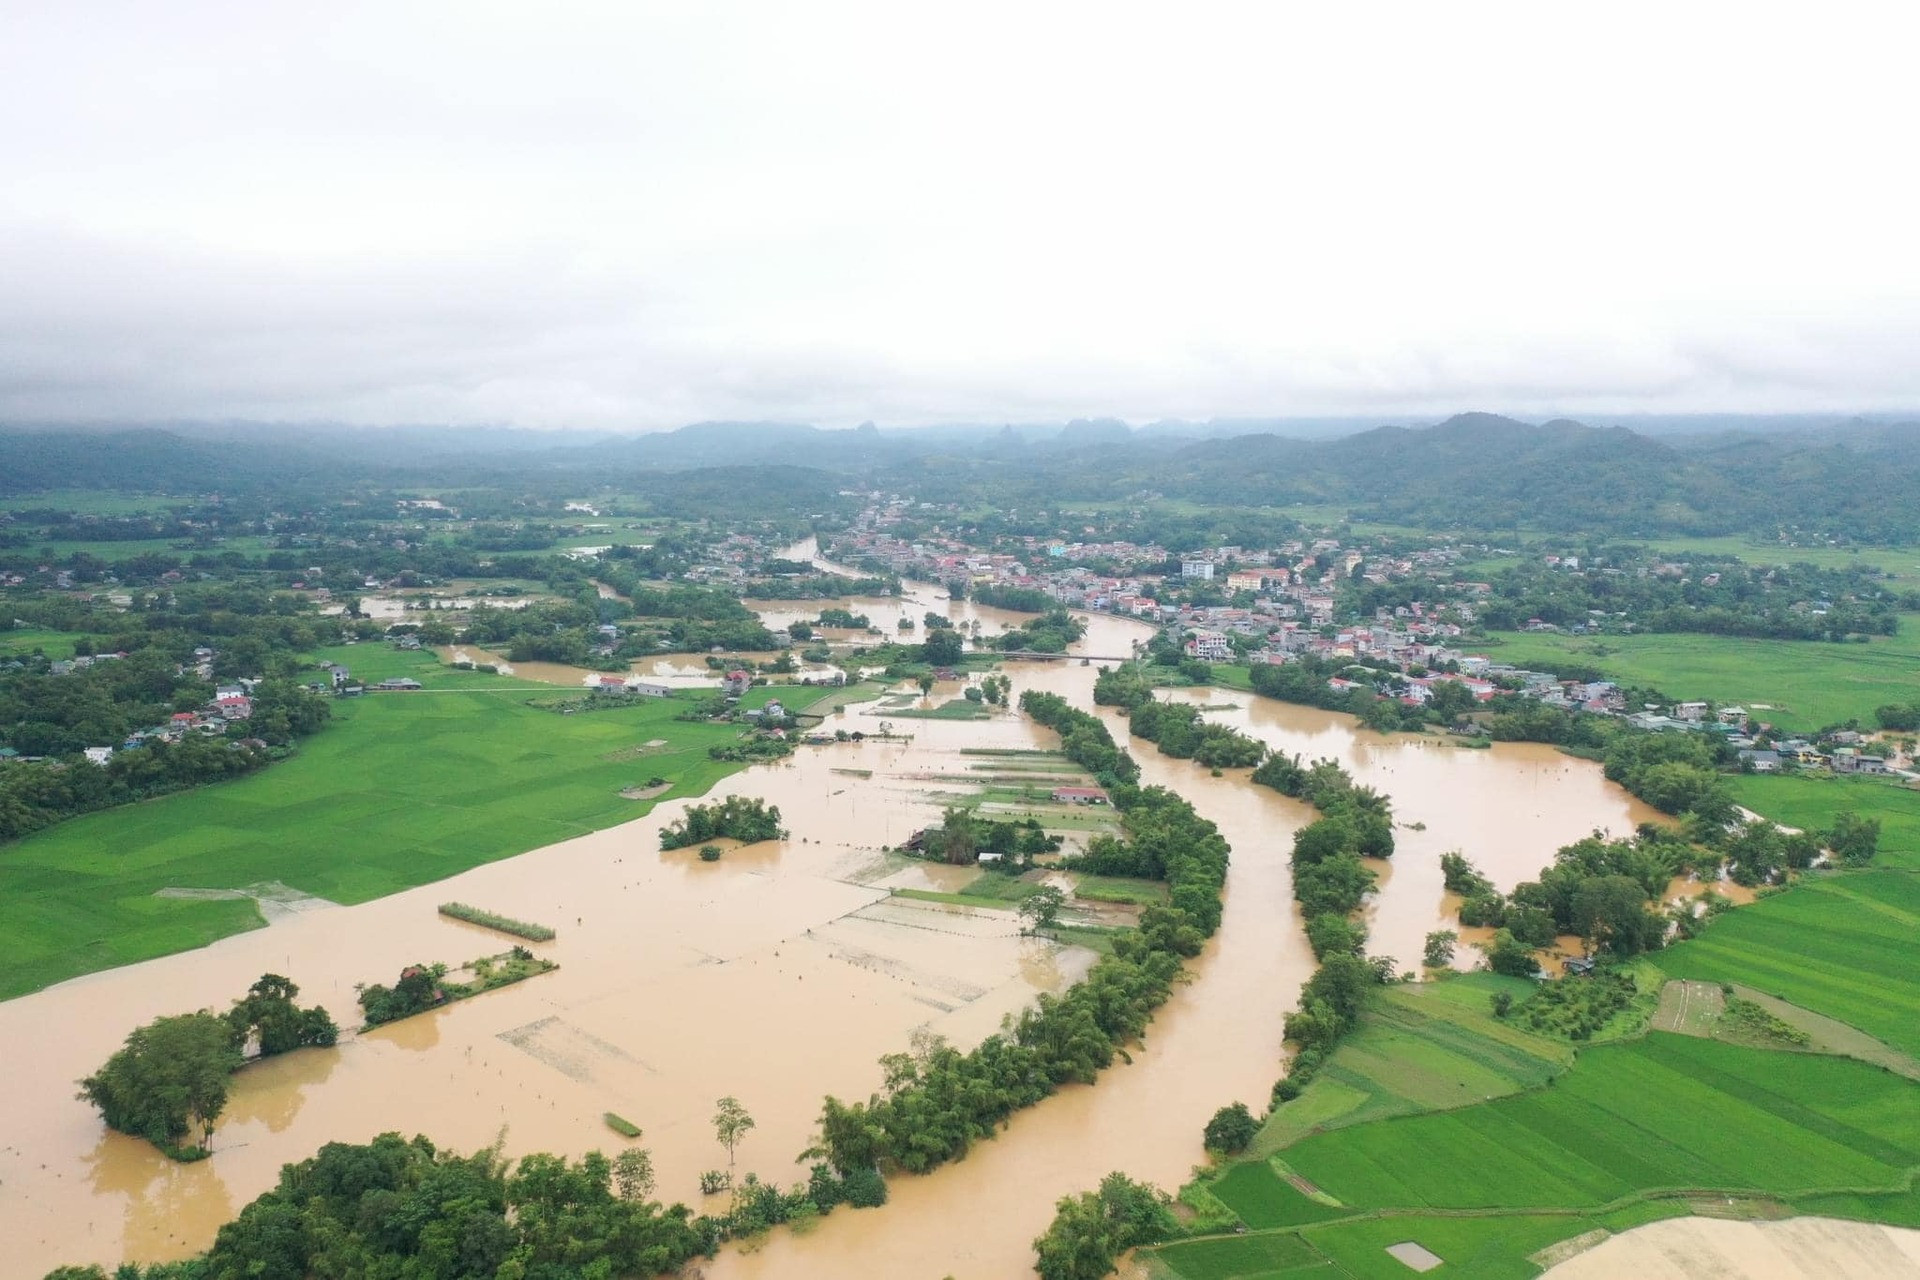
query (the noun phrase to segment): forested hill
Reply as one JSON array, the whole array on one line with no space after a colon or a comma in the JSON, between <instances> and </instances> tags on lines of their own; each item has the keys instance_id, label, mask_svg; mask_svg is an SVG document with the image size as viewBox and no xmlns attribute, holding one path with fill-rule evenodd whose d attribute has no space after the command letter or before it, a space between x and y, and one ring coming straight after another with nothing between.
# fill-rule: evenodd
<instances>
[{"instance_id":1,"label":"forested hill","mask_svg":"<svg viewBox=\"0 0 1920 1280\"><path fill-rule=\"evenodd\" d=\"M1623 536L1794 532L1872 543L1920 541L1920 424L1856 423L1657 436L1563 420L1537 425L1471 412L1430 427L1387 426L1331 437L1265 423L1150 424L1136 430L1119 421L836 430L781 423L703 423L669 432L622 435L490 430L246 427L19 432L0 429L0 494L89 487L187 494L357 485L432 486L507 484L521 490L581 494L613 486L673 506L677 501L703 507L728 494L778 497L815 511L833 507L839 489L879 487L929 500L1032 510L1153 495L1211 505L1276 506L1325 503L1374 520L1469 530L1583 530Z\"/></svg>"}]
</instances>

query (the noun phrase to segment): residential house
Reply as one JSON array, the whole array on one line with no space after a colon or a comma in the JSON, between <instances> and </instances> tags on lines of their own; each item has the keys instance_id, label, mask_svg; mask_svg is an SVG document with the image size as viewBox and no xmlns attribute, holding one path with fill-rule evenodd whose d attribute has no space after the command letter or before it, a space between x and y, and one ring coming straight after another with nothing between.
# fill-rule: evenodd
<instances>
[{"instance_id":1,"label":"residential house","mask_svg":"<svg viewBox=\"0 0 1920 1280\"><path fill-rule=\"evenodd\" d=\"M1233 655L1231 644L1222 632L1198 629L1186 643L1185 650L1188 656L1210 661L1228 661Z\"/></svg>"}]
</instances>

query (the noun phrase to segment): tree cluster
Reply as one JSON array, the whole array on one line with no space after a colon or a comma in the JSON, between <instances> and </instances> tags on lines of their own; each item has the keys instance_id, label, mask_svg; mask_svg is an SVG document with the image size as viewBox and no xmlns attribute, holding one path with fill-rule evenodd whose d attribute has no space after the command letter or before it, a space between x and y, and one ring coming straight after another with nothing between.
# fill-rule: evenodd
<instances>
[{"instance_id":1,"label":"tree cluster","mask_svg":"<svg viewBox=\"0 0 1920 1280\"><path fill-rule=\"evenodd\" d=\"M1095 776L1102 786L1110 790L1119 785L1137 783L1139 776L1138 765L1130 755L1116 745L1106 726L1098 717L1074 707L1059 695L1030 690L1021 694L1019 705L1034 720L1060 734L1062 753Z\"/></svg>"},{"instance_id":2,"label":"tree cluster","mask_svg":"<svg viewBox=\"0 0 1920 1280\"><path fill-rule=\"evenodd\" d=\"M1264 744L1225 725L1204 721L1199 708L1189 704L1164 702L1149 697L1133 706L1129 714L1129 726L1132 733L1155 743L1162 754L1178 759L1192 759L1202 765L1215 768L1251 767L1260 763L1267 751Z\"/></svg>"},{"instance_id":3,"label":"tree cluster","mask_svg":"<svg viewBox=\"0 0 1920 1280\"><path fill-rule=\"evenodd\" d=\"M205 1011L163 1017L135 1030L99 1070L81 1082L80 1097L96 1106L109 1128L148 1140L175 1159L198 1159L207 1154L206 1144L228 1097L229 1077L242 1066L250 1045L263 1057L307 1046L333 1045L338 1031L323 1007L300 1009L294 1002L299 987L280 975L266 974L224 1016Z\"/></svg>"},{"instance_id":4,"label":"tree cluster","mask_svg":"<svg viewBox=\"0 0 1920 1280\"><path fill-rule=\"evenodd\" d=\"M1036 1269L1042 1280L1097 1280L1110 1274L1117 1258L1128 1249L1178 1236L1180 1229L1168 1197L1150 1185L1133 1181L1117 1171L1103 1179L1097 1191L1061 1199L1047 1231L1035 1240Z\"/></svg>"},{"instance_id":5,"label":"tree cluster","mask_svg":"<svg viewBox=\"0 0 1920 1280\"><path fill-rule=\"evenodd\" d=\"M668 850L702 844L717 838L732 838L744 844L784 838L779 808L755 798L731 796L712 804L691 806L680 820L663 827L660 836L661 849Z\"/></svg>"}]
</instances>

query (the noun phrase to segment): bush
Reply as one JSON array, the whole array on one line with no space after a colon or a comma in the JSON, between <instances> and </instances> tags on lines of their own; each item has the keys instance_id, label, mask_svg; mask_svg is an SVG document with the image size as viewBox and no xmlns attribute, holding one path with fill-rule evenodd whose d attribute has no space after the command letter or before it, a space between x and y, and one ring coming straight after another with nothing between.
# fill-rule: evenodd
<instances>
[{"instance_id":1,"label":"bush","mask_svg":"<svg viewBox=\"0 0 1920 1280\"><path fill-rule=\"evenodd\" d=\"M841 1181L841 1192L845 1203L854 1208L870 1208L883 1206L887 1202L888 1194L885 1180L876 1168L868 1167L849 1171Z\"/></svg>"},{"instance_id":2,"label":"bush","mask_svg":"<svg viewBox=\"0 0 1920 1280\"><path fill-rule=\"evenodd\" d=\"M719 845L708 844L702 846L697 853L701 861L708 862L717 862L722 856L723 850Z\"/></svg>"}]
</instances>

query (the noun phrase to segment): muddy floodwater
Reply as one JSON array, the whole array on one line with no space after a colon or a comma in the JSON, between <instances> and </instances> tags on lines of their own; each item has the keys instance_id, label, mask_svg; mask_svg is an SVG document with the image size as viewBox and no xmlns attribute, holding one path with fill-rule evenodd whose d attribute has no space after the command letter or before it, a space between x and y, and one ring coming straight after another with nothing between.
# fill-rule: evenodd
<instances>
[{"instance_id":1,"label":"muddy floodwater","mask_svg":"<svg viewBox=\"0 0 1920 1280\"><path fill-rule=\"evenodd\" d=\"M878 1059L924 1027L966 1046L1037 995L1073 983L1092 960L1086 951L1020 937L1015 917L890 896L890 887L952 887L952 874L881 855L937 816L950 780L980 762L964 749L1052 747L1053 735L1010 711L983 721L897 720L912 741L835 744L732 776L715 789L778 803L792 839L728 851L717 864L658 849L657 830L686 807L674 801L643 818L372 903L291 914L284 922L192 952L87 977L0 1005L8 1087L0 1096L0 1236L10 1245L5 1274L36 1276L62 1261L168 1260L206 1247L218 1226L274 1181L278 1168L331 1140L362 1141L390 1129L470 1150L504 1135L506 1152L616 1150L622 1142L601 1119L610 1110L643 1127L664 1198L699 1206L698 1174L726 1163L708 1122L718 1096L737 1095L758 1123L739 1148L738 1173L792 1182L824 1094L862 1098L879 1085ZM1259 1109L1281 1068L1281 1020L1312 965L1287 880L1291 834L1311 812L1232 773L1220 778L1134 742L1146 781L1176 787L1221 826L1234 849L1223 926L1133 1053L1090 1087L1073 1086L1029 1111L963 1161L926 1177L896 1179L887 1209L836 1213L805 1238L778 1233L749 1255L730 1251L704 1267L709 1278L1024 1276L1054 1201L1116 1169L1174 1187L1201 1158L1200 1129L1216 1107L1238 1098ZM438 917L434 906L453 898L556 927L555 972L427 1015L242 1071L206 1162L174 1166L143 1143L107 1132L73 1089L135 1026L161 1014L225 1005L265 970L289 975L345 1027L357 1025L354 983L391 980L408 962L461 962L511 946L513 939ZM1405 830L1372 918L1378 947L1411 961L1426 930L1442 926L1438 852L1462 847L1503 887L1536 871L1556 847L1599 827L1623 832L1646 813L1587 764L1527 746L1474 751L1355 732L1347 718L1219 692L1198 693L1221 717L1290 751L1334 756L1392 795ZM1045 687L1088 707L1095 669L1072 661L1010 665L1015 691ZM895 606L1003 626L1001 615L919 586ZM1142 627L1096 616L1081 647L1092 654L1127 653ZM873 730L877 711L853 706L826 726Z\"/></svg>"}]
</instances>

